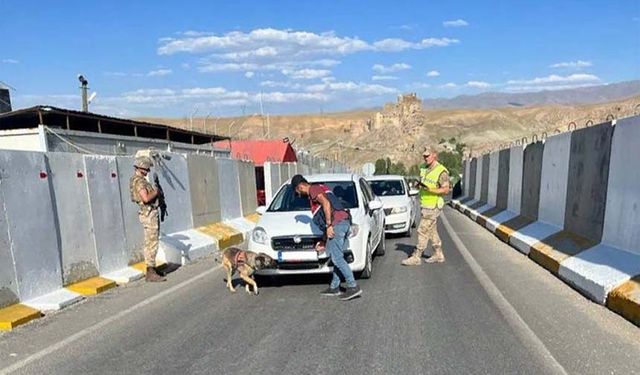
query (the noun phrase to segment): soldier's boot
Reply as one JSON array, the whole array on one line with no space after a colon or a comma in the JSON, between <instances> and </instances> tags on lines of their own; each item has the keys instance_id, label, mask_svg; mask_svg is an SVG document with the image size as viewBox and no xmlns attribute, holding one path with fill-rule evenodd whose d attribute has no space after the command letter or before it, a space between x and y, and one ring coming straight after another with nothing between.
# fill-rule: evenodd
<instances>
[{"instance_id":1,"label":"soldier's boot","mask_svg":"<svg viewBox=\"0 0 640 375\"><path fill-rule=\"evenodd\" d=\"M415 249L411 256L405 259L401 262L402 265L407 266L413 266L420 265L421 261L420 257L422 252L421 250Z\"/></svg>"},{"instance_id":2,"label":"soldier's boot","mask_svg":"<svg viewBox=\"0 0 640 375\"><path fill-rule=\"evenodd\" d=\"M165 277L167 274L167 272L160 268L156 266L154 269L156 273L157 274L162 277Z\"/></svg>"},{"instance_id":3,"label":"soldier's boot","mask_svg":"<svg viewBox=\"0 0 640 375\"><path fill-rule=\"evenodd\" d=\"M437 263L441 263L445 262L445 258L444 256L441 248L436 248L434 254L426 260L424 261L427 263L432 264Z\"/></svg>"},{"instance_id":4,"label":"soldier's boot","mask_svg":"<svg viewBox=\"0 0 640 375\"><path fill-rule=\"evenodd\" d=\"M155 270L155 267L147 267L147 269L145 279L148 282L160 282L165 281L167 280L163 277L157 274Z\"/></svg>"}]
</instances>

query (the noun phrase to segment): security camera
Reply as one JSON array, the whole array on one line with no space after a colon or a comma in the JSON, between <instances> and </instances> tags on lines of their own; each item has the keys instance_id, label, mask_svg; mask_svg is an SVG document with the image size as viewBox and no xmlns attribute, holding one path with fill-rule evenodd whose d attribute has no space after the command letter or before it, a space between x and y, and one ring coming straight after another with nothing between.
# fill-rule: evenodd
<instances>
[{"instance_id":1,"label":"security camera","mask_svg":"<svg viewBox=\"0 0 640 375\"><path fill-rule=\"evenodd\" d=\"M82 85L87 85L88 83L87 79L81 74L78 75L78 80L80 81Z\"/></svg>"}]
</instances>

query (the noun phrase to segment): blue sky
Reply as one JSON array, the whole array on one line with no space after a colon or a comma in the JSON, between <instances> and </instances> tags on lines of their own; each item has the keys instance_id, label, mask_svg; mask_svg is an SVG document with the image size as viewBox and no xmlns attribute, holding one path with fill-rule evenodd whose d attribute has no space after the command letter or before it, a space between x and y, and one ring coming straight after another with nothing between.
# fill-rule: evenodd
<instances>
[{"instance_id":1,"label":"blue sky","mask_svg":"<svg viewBox=\"0 0 640 375\"><path fill-rule=\"evenodd\" d=\"M640 78L640 0L578 1L316 1L104 1L28 1L0 0L0 80L16 88L12 93L14 107L47 104L79 109L80 105L77 74L83 72L98 95L91 105L91 111L122 116L159 116L184 117L197 110L197 115L239 115L259 112L261 100L266 113L324 112L382 105L403 92L416 92L422 97L447 97L491 91L521 92L604 84Z\"/></svg>"}]
</instances>

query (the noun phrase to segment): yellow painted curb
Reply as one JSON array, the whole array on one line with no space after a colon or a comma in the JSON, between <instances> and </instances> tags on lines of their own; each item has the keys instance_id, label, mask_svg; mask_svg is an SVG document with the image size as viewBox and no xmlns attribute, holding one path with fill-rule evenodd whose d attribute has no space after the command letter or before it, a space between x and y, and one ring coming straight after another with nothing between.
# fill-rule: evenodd
<instances>
[{"instance_id":1,"label":"yellow painted curb","mask_svg":"<svg viewBox=\"0 0 640 375\"><path fill-rule=\"evenodd\" d=\"M218 245L219 249L224 249L231 246L243 243L243 237L242 233L229 226L222 223L217 223L197 228L197 230L204 234L208 235L218 240Z\"/></svg>"},{"instance_id":2,"label":"yellow painted curb","mask_svg":"<svg viewBox=\"0 0 640 375\"><path fill-rule=\"evenodd\" d=\"M129 266L131 267L145 274L146 274L146 271L147 267L145 262L144 261L142 262L136 263ZM156 264L156 268L162 268L166 266L167 266L167 264L162 262L157 262Z\"/></svg>"},{"instance_id":3,"label":"yellow painted curb","mask_svg":"<svg viewBox=\"0 0 640 375\"><path fill-rule=\"evenodd\" d=\"M20 304L15 304L4 308L0 309L0 330L7 331L11 330L19 325L24 324L41 316L41 312L30 307Z\"/></svg>"},{"instance_id":4,"label":"yellow painted curb","mask_svg":"<svg viewBox=\"0 0 640 375\"><path fill-rule=\"evenodd\" d=\"M597 243L568 231L561 231L546 238L541 241L534 244L530 247L529 257L541 266L555 274L558 274L561 262L568 258L576 255L583 251L595 246Z\"/></svg>"},{"instance_id":5,"label":"yellow painted curb","mask_svg":"<svg viewBox=\"0 0 640 375\"><path fill-rule=\"evenodd\" d=\"M257 223L259 221L260 217L261 216L257 213L253 213L255 214L252 214L245 216L246 219L253 222L253 223Z\"/></svg>"},{"instance_id":6,"label":"yellow painted curb","mask_svg":"<svg viewBox=\"0 0 640 375\"><path fill-rule=\"evenodd\" d=\"M94 277L89 279L66 286L67 289L85 296L91 295L95 295L117 286L116 282L111 280L106 279L101 277Z\"/></svg>"},{"instance_id":7,"label":"yellow painted curb","mask_svg":"<svg viewBox=\"0 0 640 375\"><path fill-rule=\"evenodd\" d=\"M609 309L621 315L636 325L640 326L640 276L636 276L636 277L619 286L609 293L606 305Z\"/></svg>"}]
</instances>

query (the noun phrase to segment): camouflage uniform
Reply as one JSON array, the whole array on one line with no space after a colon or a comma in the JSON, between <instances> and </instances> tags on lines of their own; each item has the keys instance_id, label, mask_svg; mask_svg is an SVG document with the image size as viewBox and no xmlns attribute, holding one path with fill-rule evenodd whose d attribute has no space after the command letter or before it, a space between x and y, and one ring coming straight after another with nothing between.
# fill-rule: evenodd
<instances>
[{"instance_id":1,"label":"camouflage uniform","mask_svg":"<svg viewBox=\"0 0 640 375\"><path fill-rule=\"evenodd\" d=\"M144 229L144 256L147 267L156 267L155 260L159 245L159 236L160 224L157 204L157 200L151 203L145 204L140 196L139 191L144 188L149 193L154 190L153 186L147 181L145 177L136 174L130 178L130 191L132 201L139 205L138 218Z\"/></svg>"},{"instance_id":2,"label":"camouflage uniform","mask_svg":"<svg viewBox=\"0 0 640 375\"><path fill-rule=\"evenodd\" d=\"M421 207L421 220L417 230L418 236L418 242L412 256L406 259L401 263L404 265L415 265L420 264L420 258L426 249L430 240L434 251L433 255L427 260L427 263L437 263L444 262L444 256L442 250L442 243L437 231L437 220L441 213L442 208L429 208ZM446 185L450 185L450 180L449 175L446 171L441 173L438 179L438 188Z\"/></svg>"},{"instance_id":3,"label":"camouflage uniform","mask_svg":"<svg viewBox=\"0 0 640 375\"><path fill-rule=\"evenodd\" d=\"M436 252L442 252L441 247L441 241L436 228L437 219L441 213L442 209L438 208L431 209L429 208L421 208L421 221L417 231L418 233L418 240L417 249L423 252L426 250L428 241L430 240L433 247ZM444 172L440 174L438 181L440 187L450 184L449 176L447 172Z\"/></svg>"}]
</instances>

